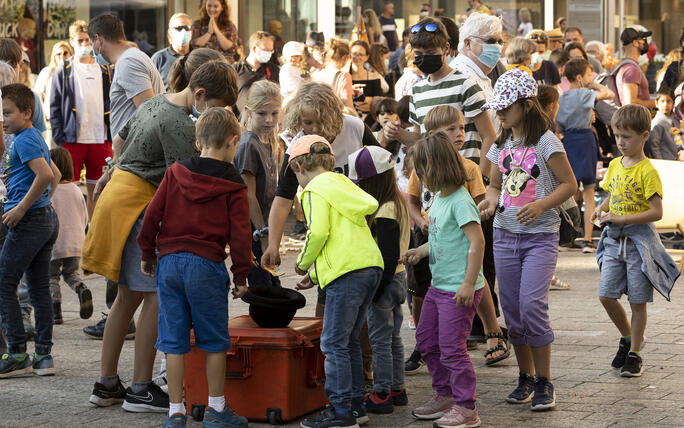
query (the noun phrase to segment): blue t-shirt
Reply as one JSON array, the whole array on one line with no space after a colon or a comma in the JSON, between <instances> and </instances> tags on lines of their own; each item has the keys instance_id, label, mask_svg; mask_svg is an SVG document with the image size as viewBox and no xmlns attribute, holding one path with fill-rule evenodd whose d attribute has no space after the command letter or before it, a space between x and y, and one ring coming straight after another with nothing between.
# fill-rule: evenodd
<instances>
[{"instance_id":1,"label":"blue t-shirt","mask_svg":"<svg viewBox=\"0 0 684 428\"><path fill-rule=\"evenodd\" d=\"M429 213L429 262L432 275L432 285L438 289L450 292L457 292L464 281L467 267L470 242L461 228L472 221L480 225L480 213L467 189L463 186L447 197L441 197L440 193L436 194ZM475 286L475 291L485 286L481 266L479 272Z\"/></svg>"},{"instance_id":2,"label":"blue t-shirt","mask_svg":"<svg viewBox=\"0 0 684 428\"><path fill-rule=\"evenodd\" d=\"M8 180L7 184L8 192L7 196L8 200L4 205L5 212L17 206L24 197L30 188L36 176L28 165L29 161L42 157L51 166L49 150L40 132L34 128L28 128L15 135L14 141L9 155ZM49 191L50 185L29 209L28 211L46 206L50 204Z\"/></svg>"}]
</instances>

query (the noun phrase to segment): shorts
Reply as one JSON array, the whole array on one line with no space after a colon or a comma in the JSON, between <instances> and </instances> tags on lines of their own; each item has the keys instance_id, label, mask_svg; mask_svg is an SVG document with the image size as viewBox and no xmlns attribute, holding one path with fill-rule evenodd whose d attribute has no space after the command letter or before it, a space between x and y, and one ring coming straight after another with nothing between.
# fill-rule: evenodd
<instances>
[{"instance_id":1,"label":"shorts","mask_svg":"<svg viewBox=\"0 0 684 428\"><path fill-rule=\"evenodd\" d=\"M595 188L596 186L596 179L586 178L588 179L585 179L577 180L578 185L581 184L582 184L583 188Z\"/></svg>"},{"instance_id":2,"label":"shorts","mask_svg":"<svg viewBox=\"0 0 684 428\"><path fill-rule=\"evenodd\" d=\"M629 237L622 237L616 240L605 235L602 240L605 249L600 268L599 296L609 298L620 299L623 294L627 294L629 302L636 304L653 302L653 286L641 270L642 259L634 242Z\"/></svg>"},{"instance_id":3,"label":"shorts","mask_svg":"<svg viewBox=\"0 0 684 428\"><path fill-rule=\"evenodd\" d=\"M190 328L194 329L195 347L208 352L224 352L232 347L228 327L228 291L230 280L224 263L210 260L191 253L184 252L164 256L159 260L156 273L159 305L158 328L158 335L155 347L162 352L173 354L187 354L190 350Z\"/></svg>"},{"instance_id":4,"label":"shorts","mask_svg":"<svg viewBox=\"0 0 684 428\"><path fill-rule=\"evenodd\" d=\"M64 143L62 147L68 150L72 157L74 172L74 176L73 181L79 181L80 177L80 173L85 163L86 171L86 182L90 184L95 184L102 175L104 166L107 165L105 158L113 156L112 147L112 142L105 142L103 143Z\"/></svg>"},{"instance_id":5,"label":"shorts","mask_svg":"<svg viewBox=\"0 0 684 428\"><path fill-rule=\"evenodd\" d=\"M141 215L134 224L129 234L123 249L118 283L107 279L108 283L118 284L127 286L131 291L146 292L156 292L156 283L155 278L144 275L141 270L141 266L142 252L137 242L137 237L142 227L142 223L143 215Z\"/></svg>"},{"instance_id":6,"label":"shorts","mask_svg":"<svg viewBox=\"0 0 684 428\"><path fill-rule=\"evenodd\" d=\"M429 258L425 257L415 265L409 266L407 272L408 290L414 297L424 298L430 286L432 278L429 266ZM421 230L417 227L414 227L411 236L413 244L410 248L416 248L428 242L428 236L423 234Z\"/></svg>"}]
</instances>

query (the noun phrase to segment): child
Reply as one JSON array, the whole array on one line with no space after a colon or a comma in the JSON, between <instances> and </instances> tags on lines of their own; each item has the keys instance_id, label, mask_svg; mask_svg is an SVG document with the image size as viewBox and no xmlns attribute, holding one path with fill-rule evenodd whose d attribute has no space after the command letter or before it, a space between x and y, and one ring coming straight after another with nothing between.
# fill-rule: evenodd
<instances>
[{"instance_id":1,"label":"child","mask_svg":"<svg viewBox=\"0 0 684 428\"><path fill-rule=\"evenodd\" d=\"M659 91L656 100L656 106L658 110L651 123L651 131L644 148L646 156L653 159L679 160L679 150L673 136L680 131L676 120L673 119L672 114L674 102L674 94L667 89Z\"/></svg>"},{"instance_id":2,"label":"child","mask_svg":"<svg viewBox=\"0 0 684 428\"><path fill-rule=\"evenodd\" d=\"M401 258L401 262L414 264L428 256L432 275L432 284L425 297L416 335L417 347L427 364L436 395L425 404L413 410L413 417L429 420L436 419L434 427L475 427L481 425L475 402L475 373L467 351L466 342L471 330L474 316L483 293L484 279L481 270L484 251L484 238L480 224L480 214L465 185L468 179L456 147L445 135L440 133L420 141L411 149L412 161L417 172L435 196L429 215L429 242L408 251Z\"/></svg>"},{"instance_id":3,"label":"child","mask_svg":"<svg viewBox=\"0 0 684 428\"><path fill-rule=\"evenodd\" d=\"M236 150L240 127L234 115L224 108L212 107L202 114L196 124L197 149L201 151L200 156L176 163L168 169L145 213L142 229L137 239L142 251L141 271L148 276L156 276L159 302L158 337L155 347L167 354L167 374L169 401L169 412L163 426L185 426L186 418L183 402L183 374L184 356L190 349L190 328L194 329L196 347L207 352L207 380L209 387L208 407L204 416L204 426L247 427L247 419L235 414L226 403L224 395L225 365L225 351L231 348L228 326L228 286L230 280L224 263L226 243L230 245L235 288L232 293L234 298L241 298L247 290L246 279L251 259L249 209L246 188L237 171L231 164ZM159 262L155 251L159 252Z\"/></svg>"},{"instance_id":4,"label":"child","mask_svg":"<svg viewBox=\"0 0 684 428\"><path fill-rule=\"evenodd\" d=\"M7 195L4 201L0 239L0 314L7 341L7 351L0 360L0 378L15 376L33 372L39 375L54 375L54 365L51 353L53 325L52 303L50 293L49 272L52 249L58 234L58 219L50 201L49 192L55 190L60 179L60 173L51 162L47 146L39 131L31 126L36 103L32 91L22 84L10 84L2 88L2 99L5 131L15 136L9 155L7 187ZM22 321L21 311L17 297L17 287L25 272L35 314L36 332L33 359L27 353L27 338Z\"/></svg>"},{"instance_id":5,"label":"child","mask_svg":"<svg viewBox=\"0 0 684 428\"><path fill-rule=\"evenodd\" d=\"M268 245L268 218L275 194L278 177L278 167L280 163L280 150L276 135L281 109L282 99L278 85L267 80L263 80L254 83L250 89L246 100L242 116L242 124L245 130L241 136L233 164L241 175L246 185L250 207L250 217L253 233L252 250L257 260L260 260L264 250ZM280 280L260 267L253 267L248 276L248 284L269 284L280 287Z\"/></svg>"},{"instance_id":6,"label":"child","mask_svg":"<svg viewBox=\"0 0 684 428\"><path fill-rule=\"evenodd\" d=\"M368 311L368 330L372 348L374 379L373 391L365 401L366 411L373 413L392 413L395 405L406 405L408 401L404 385L404 349L400 333L403 320L402 305L406 298L407 289L404 265L398 263L398 258L408 250L410 237L409 218L404 197L397 186L391 152L377 146L370 146L361 149L349 155L350 177L363 190L378 200L379 209L368 217L368 223L380 249L384 263L383 275Z\"/></svg>"},{"instance_id":7,"label":"child","mask_svg":"<svg viewBox=\"0 0 684 428\"><path fill-rule=\"evenodd\" d=\"M564 73L570 83L570 89L561 95L556 120L560 132L564 135L563 144L569 161L576 179L582 184L582 199L584 203L584 234L583 253L591 253L594 249L592 241L593 225L590 220L595 207L594 194L596 182L596 173L599 149L597 139L592 127L592 111L596 102L600 100L612 99L614 95L610 89L593 81L591 66L587 60L582 58L570 60L565 67ZM579 194L575 197L579 201Z\"/></svg>"},{"instance_id":8,"label":"child","mask_svg":"<svg viewBox=\"0 0 684 428\"><path fill-rule=\"evenodd\" d=\"M80 317L87 320L92 314L93 308L91 291L85 286L79 273L80 260L88 217L87 206L82 192L73 181L74 174L72 158L68 150L60 147L50 150L50 156L52 161L61 172L61 180L52 197L52 204L59 220L59 231L57 240L54 245L50 265L50 284L53 302L54 324L63 324L61 305L60 275L78 296L80 305Z\"/></svg>"},{"instance_id":9,"label":"child","mask_svg":"<svg viewBox=\"0 0 684 428\"><path fill-rule=\"evenodd\" d=\"M279 77L280 89L282 96L281 104L284 106L294 95L301 84L305 82L303 75L303 71L301 65L304 47L301 43L294 41L290 41L283 46L282 55L284 63L281 67Z\"/></svg>"},{"instance_id":10,"label":"child","mask_svg":"<svg viewBox=\"0 0 684 428\"><path fill-rule=\"evenodd\" d=\"M408 110L404 108L407 117L405 121L401 118L402 107L408 107L408 100L396 101L390 98L384 98L376 104L375 114L381 129L373 134L392 155L396 179L400 191L405 192L408 185L408 178L405 161L407 153L407 149L405 145L396 140L389 141L384 139L382 129L386 124L391 122L398 123L408 123Z\"/></svg>"},{"instance_id":11,"label":"child","mask_svg":"<svg viewBox=\"0 0 684 428\"><path fill-rule=\"evenodd\" d=\"M292 169L304 190L301 199L308 226L304 248L297 258L295 271L302 276L312 267L308 275L298 288L310 288L315 284L326 291L326 306L321 337L321 350L325 354L326 394L332 405L317 418L306 419L300 424L304 427L320 428L327 427L356 427L367 420L362 404L363 396L363 374L359 334L366 317L366 312L380 284L383 266L383 258L373 238L365 217L378 211L378 201L357 187L345 175L332 173L336 161L330 143L323 137L316 135L306 135L297 139L289 148L290 159L288 168Z\"/></svg>"},{"instance_id":12,"label":"child","mask_svg":"<svg viewBox=\"0 0 684 428\"><path fill-rule=\"evenodd\" d=\"M669 301L669 295L674 283L679 276L679 270L665 250L653 224L662 218L662 185L657 171L645 156L643 149L649 133L650 123L650 113L645 107L632 104L621 107L613 116L611 123L619 148L623 155L610 162L602 187L611 194L596 210L591 219L607 226L602 233L596 254L601 274L599 289L599 298L609 316L621 334L619 348L611 364L613 370L619 370L622 377L642 376L642 358L640 354L647 318L646 304L653 301L653 287ZM632 314L630 323L622 306L618 301L623 294L627 294Z\"/></svg>"},{"instance_id":13,"label":"child","mask_svg":"<svg viewBox=\"0 0 684 428\"><path fill-rule=\"evenodd\" d=\"M496 110L504 130L496 144L492 146L486 157L499 168L492 168L491 182L485 199L478 205L485 218L494 215L494 255L501 302L508 329L509 340L514 347L520 373L517 387L507 398L508 403L526 403L534 395L531 408L536 411L555 407L555 394L550 375L550 354L553 337L548 315L548 297L549 285L556 266L560 222L559 211L554 209L576 192L577 185L561 143L550 129L550 119L542 110L537 99L537 83L529 74L519 69L512 69L500 76L494 87L494 95L484 108Z\"/></svg>"}]
</instances>

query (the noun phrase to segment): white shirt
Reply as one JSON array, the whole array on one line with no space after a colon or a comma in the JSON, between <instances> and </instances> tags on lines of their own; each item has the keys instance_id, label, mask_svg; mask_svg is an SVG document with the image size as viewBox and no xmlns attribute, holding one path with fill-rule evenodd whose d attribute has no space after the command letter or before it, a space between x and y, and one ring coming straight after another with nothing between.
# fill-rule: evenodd
<instances>
[{"instance_id":1,"label":"white shirt","mask_svg":"<svg viewBox=\"0 0 684 428\"><path fill-rule=\"evenodd\" d=\"M452 61L449 65L451 67L459 70L476 81L484 93L486 101L490 101L493 96L493 88L490 79L474 61L463 53L459 53ZM500 128L500 124L496 116L496 111L492 110L488 110L488 114L493 125L495 131L498 135Z\"/></svg>"},{"instance_id":2,"label":"white shirt","mask_svg":"<svg viewBox=\"0 0 684 428\"><path fill-rule=\"evenodd\" d=\"M77 142L84 144L99 144L104 143L105 139L104 108L104 101L102 91L102 76L100 67L97 63L87 64L73 61L74 73L74 89L77 125Z\"/></svg>"}]
</instances>

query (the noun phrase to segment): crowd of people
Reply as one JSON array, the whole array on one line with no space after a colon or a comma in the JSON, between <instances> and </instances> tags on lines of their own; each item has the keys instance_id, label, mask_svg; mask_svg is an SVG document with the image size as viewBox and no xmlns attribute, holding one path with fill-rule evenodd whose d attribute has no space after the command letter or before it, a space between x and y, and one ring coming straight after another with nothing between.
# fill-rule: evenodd
<instances>
[{"instance_id":1,"label":"crowd of people","mask_svg":"<svg viewBox=\"0 0 684 428\"><path fill-rule=\"evenodd\" d=\"M403 376L427 365L435 395L412 410L413 416L441 427L479 426L473 366L467 351L485 342L484 363L489 366L515 355L520 373L506 402L529 403L533 412L556 407L551 368L553 335L548 312L549 290L571 288L553 275L564 231L582 226L579 249L596 254L601 273L598 297L621 335L612 367L625 377L641 376L647 302L652 302L654 288L667 298L679 272L665 250L652 224L663 216L661 179L649 159L683 160L681 142L684 32L659 77L657 97L652 98L643 66L651 46L649 30L636 25L621 32L618 61L609 47L599 41L585 42L581 30L561 19L553 30L533 29L529 10L520 10L518 30L478 0L458 24L422 5L419 21L397 35L393 3L386 2L380 15L369 9L362 14L367 27L352 42L311 31L305 41L282 41L269 32L256 31L242 49L226 0L203 0L197 21L182 12L170 17L167 47L149 56L126 38L121 20L107 13L69 26L69 40L55 44L50 62L32 86L20 74L27 61L21 46L12 39L0 40L2 220L0 232L0 311L5 349L0 364L0 378L29 374L53 375L56 367L51 354L53 325L62 323L60 282L62 278L79 299L81 319L93 316L93 298L81 274L97 273L106 278L108 315L83 333L102 342L100 373L88 401L97 406L121 405L128 412L167 412L163 427L186 426L183 398L183 355L190 351L190 329L194 329L194 346L207 352L208 405L203 426L242 427L248 422L229 407L224 396L225 354L231 345L228 327L228 290L239 299L253 286L279 287L280 245L292 207L304 245L293 268L302 278L296 289L318 288L316 315L324 319L320 348L325 355L326 393L331 405L319 415L302 421L304 428L353 427L369 422L368 413L386 414L409 403ZM132 381L127 388L119 377L119 359L125 338L136 340ZM417 343L407 359L400 334L407 300ZM567 219L567 204L583 207L583 220ZM156 349L165 354L160 375L153 380ZM632 312L631 323L618 299L626 293ZM230 247L232 277L226 272L226 246ZM595 225L603 230L597 247L594 242ZM35 342L34 354L27 353L29 337Z\"/></svg>"}]
</instances>

